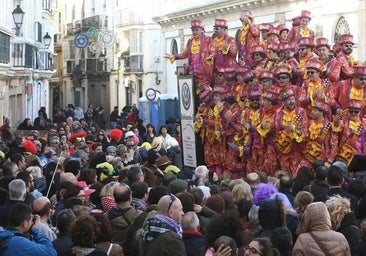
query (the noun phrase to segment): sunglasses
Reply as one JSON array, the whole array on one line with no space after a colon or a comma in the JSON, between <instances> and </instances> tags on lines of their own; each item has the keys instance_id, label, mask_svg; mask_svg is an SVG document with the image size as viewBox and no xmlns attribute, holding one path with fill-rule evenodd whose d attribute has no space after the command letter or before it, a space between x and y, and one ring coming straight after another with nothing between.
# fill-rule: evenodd
<instances>
[{"instance_id":1,"label":"sunglasses","mask_svg":"<svg viewBox=\"0 0 366 256\"><path fill-rule=\"evenodd\" d=\"M280 80L284 80L290 78L287 76L279 76L278 79Z\"/></svg>"},{"instance_id":2,"label":"sunglasses","mask_svg":"<svg viewBox=\"0 0 366 256\"><path fill-rule=\"evenodd\" d=\"M270 79L263 79L262 78L261 83L265 83L271 81Z\"/></svg>"},{"instance_id":3,"label":"sunglasses","mask_svg":"<svg viewBox=\"0 0 366 256\"><path fill-rule=\"evenodd\" d=\"M254 81L254 78L248 78L250 79L246 79L245 82L245 83L249 83Z\"/></svg>"},{"instance_id":4,"label":"sunglasses","mask_svg":"<svg viewBox=\"0 0 366 256\"><path fill-rule=\"evenodd\" d=\"M251 101L259 101L261 99L258 97L254 98L250 98Z\"/></svg>"},{"instance_id":5,"label":"sunglasses","mask_svg":"<svg viewBox=\"0 0 366 256\"><path fill-rule=\"evenodd\" d=\"M167 213L169 211L174 201L176 200L176 196L172 194L169 194L170 198L169 207L168 205Z\"/></svg>"},{"instance_id":6,"label":"sunglasses","mask_svg":"<svg viewBox=\"0 0 366 256\"><path fill-rule=\"evenodd\" d=\"M253 247L249 247L249 245L247 249L250 253L251 254L256 255L254 254L264 255L262 253Z\"/></svg>"},{"instance_id":7,"label":"sunglasses","mask_svg":"<svg viewBox=\"0 0 366 256\"><path fill-rule=\"evenodd\" d=\"M307 71L307 74L310 75L314 75L314 74L319 72L316 71Z\"/></svg>"},{"instance_id":8,"label":"sunglasses","mask_svg":"<svg viewBox=\"0 0 366 256\"><path fill-rule=\"evenodd\" d=\"M356 79L359 79L361 81L366 81L366 77L359 77Z\"/></svg>"},{"instance_id":9,"label":"sunglasses","mask_svg":"<svg viewBox=\"0 0 366 256\"><path fill-rule=\"evenodd\" d=\"M361 111L357 110L349 110L348 112L351 114L357 114Z\"/></svg>"}]
</instances>

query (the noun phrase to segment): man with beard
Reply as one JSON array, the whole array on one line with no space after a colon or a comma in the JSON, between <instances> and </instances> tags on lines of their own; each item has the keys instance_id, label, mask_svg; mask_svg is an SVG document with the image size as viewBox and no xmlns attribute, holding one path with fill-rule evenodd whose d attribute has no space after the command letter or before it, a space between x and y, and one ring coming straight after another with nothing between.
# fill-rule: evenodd
<instances>
[{"instance_id":1,"label":"man with beard","mask_svg":"<svg viewBox=\"0 0 366 256\"><path fill-rule=\"evenodd\" d=\"M333 82L337 82L339 80L340 74L340 65L338 61L331 55L330 54L330 46L327 38L317 38L316 43L316 50L319 57L319 59L323 64L322 70L326 70L324 71L321 77L323 79L328 79Z\"/></svg>"},{"instance_id":2,"label":"man with beard","mask_svg":"<svg viewBox=\"0 0 366 256\"><path fill-rule=\"evenodd\" d=\"M352 50L354 44L353 41L353 36L349 34L344 34L346 35L341 35L341 37L339 43L341 52L337 54L336 58L340 64L341 65L340 78L341 80L345 80L350 78L353 74L353 69L351 68L355 65L355 61L351 54L353 50L353 48Z\"/></svg>"},{"instance_id":3,"label":"man with beard","mask_svg":"<svg viewBox=\"0 0 366 256\"><path fill-rule=\"evenodd\" d=\"M299 168L300 156L300 145L307 136L307 124L308 122L306 113L304 109L296 105L296 102L294 93L291 89L287 89L281 96L284 105L276 112L274 119L274 126L273 131L275 134L274 139L274 143L276 150L276 154L280 164L280 169L290 172L293 178L297 177L297 172Z\"/></svg>"},{"instance_id":4,"label":"man with beard","mask_svg":"<svg viewBox=\"0 0 366 256\"><path fill-rule=\"evenodd\" d=\"M210 48L210 55L207 59L210 63L214 63L214 72L224 69L229 69L236 68L238 65L236 61L237 49L235 38L232 37L227 34L228 25L227 27L227 21L223 19L215 19L214 32L215 30L215 36L211 43Z\"/></svg>"},{"instance_id":5,"label":"man with beard","mask_svg":"<svg viewBox=\"0 0 366 256\"><path fill-rule=\"evenodd\" d=\"M338 94L336 97L342 109L345 110L349 107L349 100L358 100L362 102L361 116L363 116L365 103L366 93L365 89L366 81L366 66L359 66L355 66L351 69L353 69L353 78L339 82L338 87Z\"/></svg>"},{"instance_id":6,"label":"man with beard","mask_svg":"<svg viewBox=\"0 0 366 256\"><path fill-rule=\"evenodd\" d=\"M25 171L21 171L18 173L16 178L24 181L26 185L26 194L24 202L25 203L29 205L31 205L35 199L35 198L32 193L34 190L34 183L33 178L30 173L29 171L23 170Z\"/></svg>"},{"instance_id":7,"label":"man with beard","mask_svg":"<svg viewBox=\"0 0 366 256\"><path fill-rule=\"evenodd\" d=\"M341 129L340 136L340 144L336 160L342 161L349 165L354 155L359 154L366 154L366 143L365 136L366 122L361 116L361 110L364 105L362 101L358 100L349 100L348 111L348 116L343 120L343 124L341 123L337 126Z\"/></svg>"},{"instance_id":8,"label":"man with beard","mask_svg":"<svg viewBox=\"0 0 366 256\"><path fill-rule=\"evenodd\" d=\"M212 75L213 70L213 66L206 62L206 59L209 55L209 46L212 40L211 37L204 34L204 28L203 24L201 20L192 20L191 23L192 37L189 39L183 52L177 55L170 54L166 54L164 58L168 58L172 64L175 60L188 59L188 74L194 74L198 82L203 82L207 81L211 82L213 78Z\"/></svg>"}]
</instances>

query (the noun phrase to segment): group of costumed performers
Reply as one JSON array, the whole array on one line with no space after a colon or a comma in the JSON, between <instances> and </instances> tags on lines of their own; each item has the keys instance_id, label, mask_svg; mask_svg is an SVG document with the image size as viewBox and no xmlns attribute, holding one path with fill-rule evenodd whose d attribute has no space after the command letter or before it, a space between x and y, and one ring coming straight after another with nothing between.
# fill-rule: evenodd
<instances>
[{"instance_id":1,"label":"group of costumed performers","mask_svg":"<svg viewBox=\"0 0 366 256\"><path fill-rule=\"evenodd\" d=\"M188 41L183 52L179 54L165 54L171 63L180 59L188 59L186 74L194 75L197 107L194 126L195 132L199 134L204 150L204 159L207 166L218 173L232 172L234 179L250 172L260 170L272 175L279 169L289 171L295 178L300 166L310 166L314 160L321 160L328 164L338 160L349 164L355 154L366 154L366 143L365 136L366 122L363 118L365 113L365 104L366 66L360 62L356 62L351 55L354 44L352 34L340 35L340 40L331 47L328 39L323 37L315 38L314 33L308 26L311 19L311 11L303 10L299 16L293 19L292 28L288 28L283 24L254 24L252 11L242 10L240 17L242 28L237 31L235 38L228 35L227 21L223 19L215 19L213 36L204 35L204 26L201 20L191 20L192 37Z\"/></svg>"}]
</instances>

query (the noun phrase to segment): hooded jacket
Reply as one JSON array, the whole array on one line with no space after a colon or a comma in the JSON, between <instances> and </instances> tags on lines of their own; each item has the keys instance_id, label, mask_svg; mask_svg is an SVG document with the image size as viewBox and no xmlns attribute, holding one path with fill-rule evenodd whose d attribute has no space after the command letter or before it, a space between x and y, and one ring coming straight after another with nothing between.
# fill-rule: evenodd
<instances>
[{"instance_id":1,"label":"hooded jacket","mask_svg":"<svg viewBox=\"0 0 366 256\"><path fill-rule=\"evenodd\" d=\"M33 241L32 241L23 235L18 232L15 233L9 230L1 231L0 234L0 241L10 237L10 238L7 242L7 246L1 255L4 256L25 255L30 256L56 256L57 253L51 241L37 228L33 228L32 233Z\"/></svg>"},{"instance_id":2,"label":"hooded jacket","mask_svg":"<svg viewBox=\"0 0 366 256\"><path fill-rule=\"evenodd\" d=\"M329 213L324 203L322 202L315 202L308 205L305 211L298 230L299 231L299 235L293 248L293 256L310 256L335 255L340 256L347 255L351 255L350 249L347 240L342 234L331 229L331 222Z\"/></svg>"}]
</instances>

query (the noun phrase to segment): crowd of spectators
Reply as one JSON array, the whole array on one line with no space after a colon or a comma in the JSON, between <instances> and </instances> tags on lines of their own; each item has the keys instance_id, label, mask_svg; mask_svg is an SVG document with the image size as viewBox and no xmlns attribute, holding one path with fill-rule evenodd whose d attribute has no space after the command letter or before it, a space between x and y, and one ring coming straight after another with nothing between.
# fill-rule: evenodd
<instances>
[{"instance_id":1,"label":"crowd of spectators","mask_svg":"<svg viewBox=\"0 0 366 256\"><path fill-rule=\"evenodd\" d=\"M151 124L147 124L142 131L138 127L138 121L121 126L119 120L109 132L72 119L70 123L62 124L44 133L34 129L21 136L6 127L2 130L0 149L0 225L3 229L0 233L0 252L4 255L190 255L266 255L363 255L365 246L366 186L362 175L350 176L345 163L337 162L328 168L322 161L314 161L313 168L301 167L295 180L286 170L277 171L273 177L262 171L252 172L234 180L229 172L219 175L202 164L194 169L184 168L182 164L180 126L163 125L157 129Z\"/></svg>"}]
</instances>

